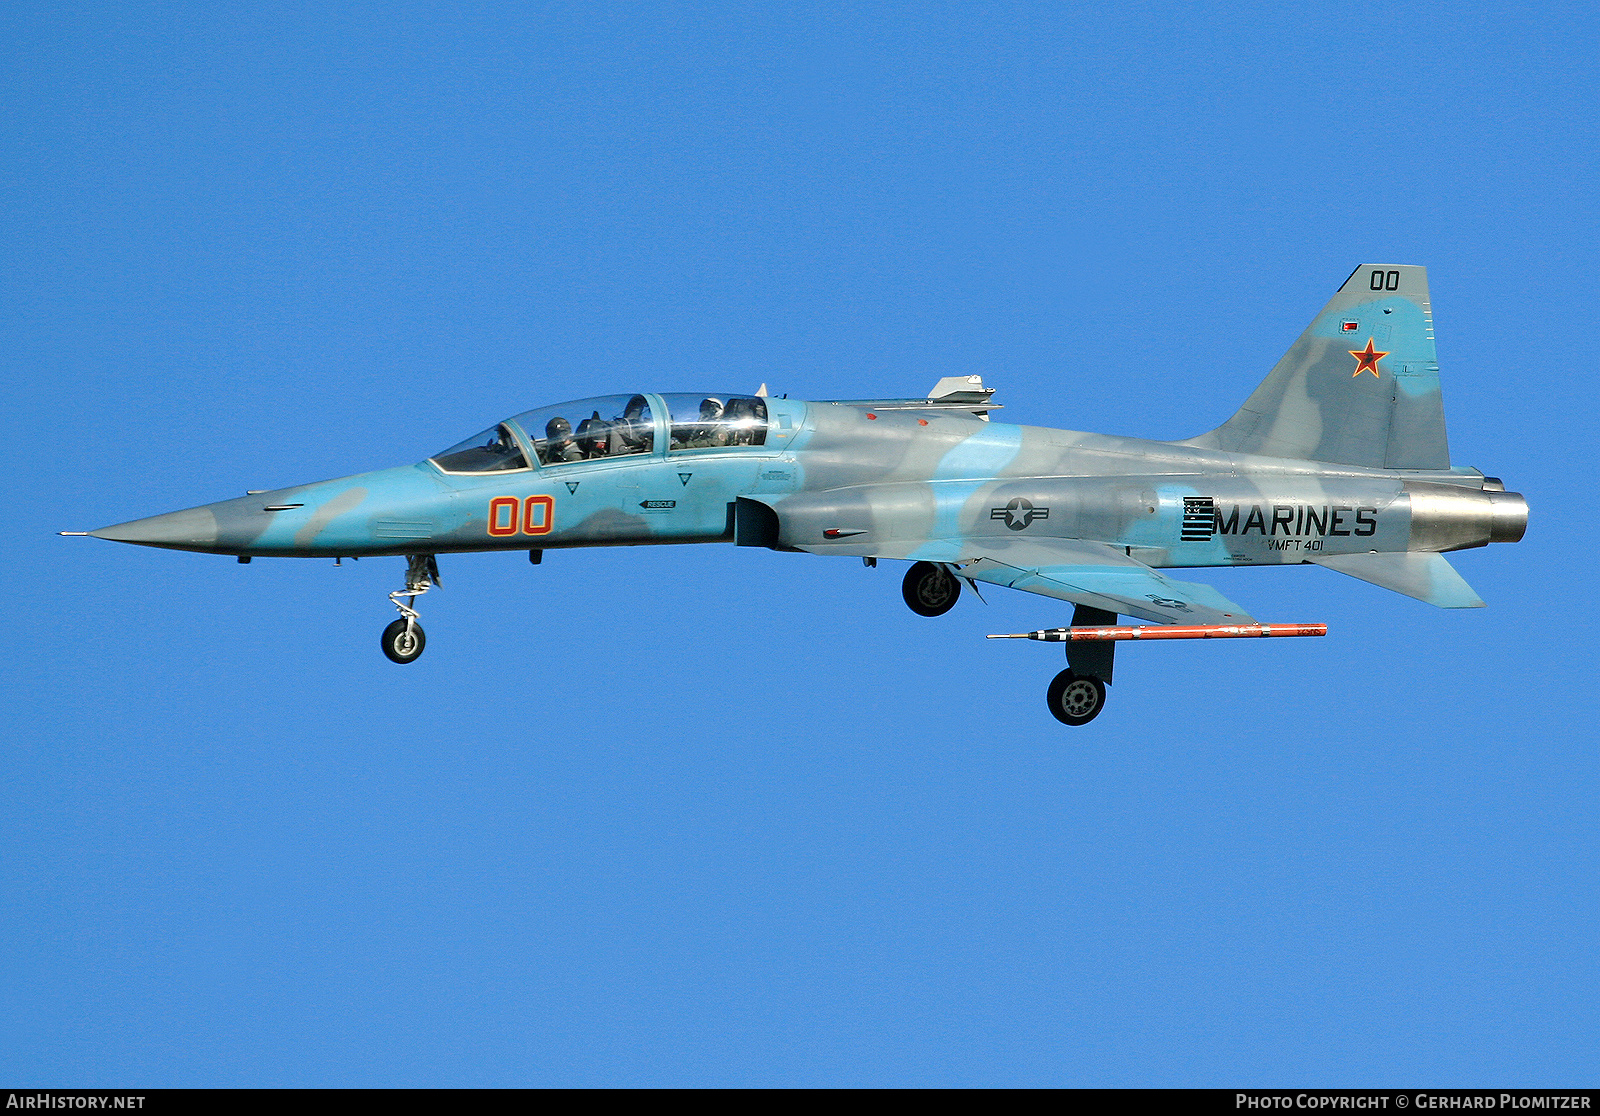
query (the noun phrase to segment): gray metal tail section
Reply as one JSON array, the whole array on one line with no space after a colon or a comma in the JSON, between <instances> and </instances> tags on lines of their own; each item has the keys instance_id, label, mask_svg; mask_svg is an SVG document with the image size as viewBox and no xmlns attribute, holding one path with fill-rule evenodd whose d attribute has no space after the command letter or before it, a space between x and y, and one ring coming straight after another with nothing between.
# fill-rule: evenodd
<instances>
[{"instance_id":1,"label":"gray metal tail section","mask_svg":"<svg viewBox=\"0 0 1600 1116\"><path fill-rule=\"evenodd\" d=\"M1382 469L1439 471L1450 467L1425 267L1409 265L1361 265L1232 418L1215 430L1183 443L1201 448Z\"/></svg>"}]
</instances>

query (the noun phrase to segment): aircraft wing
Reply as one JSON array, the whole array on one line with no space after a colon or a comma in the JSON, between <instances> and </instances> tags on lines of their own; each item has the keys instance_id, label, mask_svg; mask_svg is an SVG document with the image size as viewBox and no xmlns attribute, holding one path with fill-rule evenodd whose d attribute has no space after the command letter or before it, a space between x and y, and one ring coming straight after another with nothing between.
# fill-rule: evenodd
<instances>
[{"instance_id":1,"label":"aircraft wing","mask_svg":"<svg viewBox=\"0 0 1600 1116\"><path fill-rule=\"evenodd\" d=\"M1174 580L1108 544L1073 540L1021 540L986 538L969 540L962 549L968 560L959 564L961 576L1045 595L1163 624L1233 624L1254 622L1249 613L1207 585Z\"/></svg>"},{"instance_id":2,"label":"aircraft wing","mask_svg":"<svg viewBox=\"0 0 1600 1116\"><path fill-rule=\"evenodd\" d=\"M1234 624L1255 622L1245 610L1208 585L1175 580L1127 555L1121 548L1098 542L1064 539L1016 539L997 536L921 542L891 553L875 546L876 557L917 559L954 565L961 577L1027 591L1163 624ZM804 548L816 553L860 553L865 548L810 546Z\"/></svg>"}]
</instances>

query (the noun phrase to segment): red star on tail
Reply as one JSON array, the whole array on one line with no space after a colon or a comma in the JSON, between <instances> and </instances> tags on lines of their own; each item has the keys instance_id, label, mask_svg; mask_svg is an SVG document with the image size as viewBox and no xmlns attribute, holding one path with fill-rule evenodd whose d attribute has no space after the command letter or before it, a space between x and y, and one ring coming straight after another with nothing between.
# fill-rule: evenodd
<instances>
[{"instance_id":1,"label":"red star on tail","mask_svg":"<svg viewBox=\"0 0 1600 1116\"><path fill-rule=\"evenodd\" d=\"M1375 350L1372 340L1370 336L1363 351L1349 350L1350 354L1357 359L1358 363L1353 376L1358 376L1364 371L1371 371L1375 377L1381 377L1376 363L1390 353Z\"/></svg>"}]
</instances>

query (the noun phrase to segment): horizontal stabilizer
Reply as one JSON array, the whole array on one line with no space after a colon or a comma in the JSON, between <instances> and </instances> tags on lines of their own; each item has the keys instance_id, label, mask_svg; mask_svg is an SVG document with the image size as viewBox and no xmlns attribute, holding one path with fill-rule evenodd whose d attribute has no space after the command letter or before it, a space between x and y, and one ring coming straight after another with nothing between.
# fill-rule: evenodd
<instances>
[{"instance_id":1,"label":"horizontal stabilizer","mask_svg":"<svg viewBox=\"0 0 1600 1116\"><path fill-rule=\"evenodd\" d=\"M1485 604L1441 553L1380 553L1319 557L1310 561L1386 589L1444 608L1477 608Z\"/></svg>"}]
</instances>

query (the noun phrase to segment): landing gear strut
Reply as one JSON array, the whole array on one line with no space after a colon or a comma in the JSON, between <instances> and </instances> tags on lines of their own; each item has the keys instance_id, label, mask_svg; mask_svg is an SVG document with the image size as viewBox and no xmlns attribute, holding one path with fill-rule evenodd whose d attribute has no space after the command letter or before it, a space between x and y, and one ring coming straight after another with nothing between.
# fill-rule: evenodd
<instances>
[{"instance_id":1,"label":"landing gear strut","mask_svg":"<svg viewBox=\"0 0 1600 1116\"><path fill-rule=\"evenodd\" d=\"M917 614L930 617L942 615L955 606L960 594L960 583L944 565L920 561L910 567L903 582L903 596L908 606Z\"/></svg>"},{"instance_id":2,"label":"landing gear strut","mask_svg":"<svg viewBox=\"0 0 1600 1116\"><path fill-rule=\"evenodd\" d=\"M408 555L408 566L406 574L406 588L389 594L390 599L401 614L401 618L393 622L383 631L382 644L384 653L391 661L401 664L409 663L421 656L427 638L419 622L419 614L414 607L416 598L440 583L436 557L432 555ZM404 604L401 600L402 596L408 599Z\"/></svg>"},{"instance_id":3,"label":"landing gear strut","mask_svg":"<svg viewBox=\"0 0 1600 1116\"><path fill-rule=\"evenodd\" d=\"M1026 633L990 635L990 639L1026 639L1064 643L1069 667L1054 678L1047 691L1047 704L1052 715L1063 724L1076 727L1089 723L1103 710L1114 671L1115 639L1135 638L1151 629L1113 627L1117 618L1115 613L1079 603L1075 608L1071 628L1045 629Z\"/></svg>"}]
</instances>

